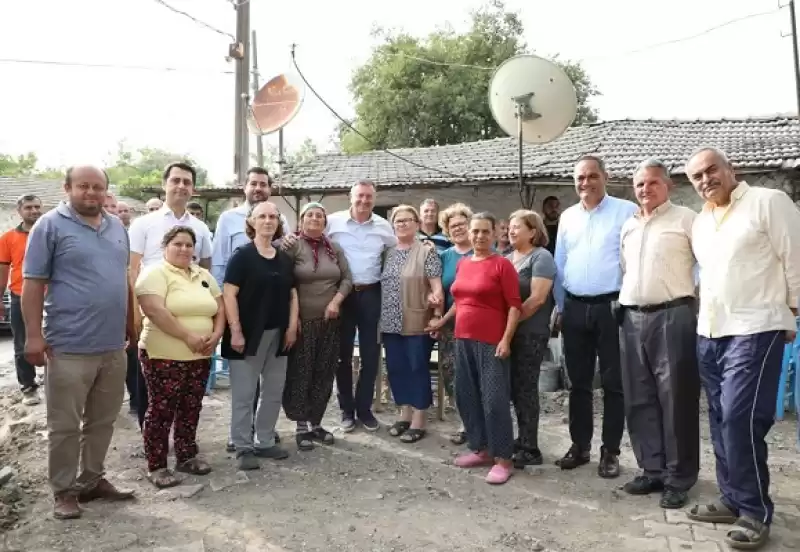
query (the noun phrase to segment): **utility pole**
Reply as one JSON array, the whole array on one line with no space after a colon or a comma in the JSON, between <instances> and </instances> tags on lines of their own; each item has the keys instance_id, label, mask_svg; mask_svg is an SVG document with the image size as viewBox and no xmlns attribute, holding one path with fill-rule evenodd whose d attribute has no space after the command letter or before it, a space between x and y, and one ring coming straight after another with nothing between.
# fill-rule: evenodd
<instances>
[{"instance_id":1,"label":"utility pole","mask_svg":"<svg viewBox=\"0 0 800 552\"><path fill-rule=\"evenodd\" d=\"M249 42L250 34L250 0L240 1L235 4L236 14L236 40L242 47L242 55L236 59L235 76L235 103L234 171L236 175L238 185L243 185L245 176L249 163L249 132L246 121L248 111L249 81L250 72L249 63L250 46Z\"/></svg>"},{"instance_id":2,"label":"utility pole","mask_svg":"<svg viewBox=\"0 0 800 552\"><path fill-rule=\"evenodd\" d=\"M256 31L252 29L251 36L251 46L252 68L252 101L254 102L260 87L257 54L257 48ZM259 134L256 138L257 165L263 167L264 158L263 151L263 137Z\"/></svg>"},{"instance_id":3,"label":"utility pole","mask_svg":"<svg viewBox=\"0 0 800 552\"><path fill-rule=\"evenodd\" d=\"M795 0L790 0L788 5L790 12L791 36L793 48L794 71L795 75L795 82L798 116L800 116L800 53L798 50L798 45L797 26L795 6Z\"/></svg>"}]
</instances>

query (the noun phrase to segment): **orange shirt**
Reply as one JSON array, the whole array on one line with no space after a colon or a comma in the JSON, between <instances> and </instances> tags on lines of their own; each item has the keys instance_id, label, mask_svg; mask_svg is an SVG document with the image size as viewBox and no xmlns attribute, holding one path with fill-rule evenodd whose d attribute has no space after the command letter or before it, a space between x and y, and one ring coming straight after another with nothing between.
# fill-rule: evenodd
<instances>
[{"instance_id":1,"label":"orange shirt","mask_svg":"<svg viewBox=\"0 0 800 552\"><path fill-rule=\"evenodd\" d=\"M23 273L23 262L28 236L28 232L23 230L21 225L13 229L6 232L0 236L0 264L10 264L10 280L8 288L11 292L17 295L22 295Z\"/></svg>"}]
</instances>

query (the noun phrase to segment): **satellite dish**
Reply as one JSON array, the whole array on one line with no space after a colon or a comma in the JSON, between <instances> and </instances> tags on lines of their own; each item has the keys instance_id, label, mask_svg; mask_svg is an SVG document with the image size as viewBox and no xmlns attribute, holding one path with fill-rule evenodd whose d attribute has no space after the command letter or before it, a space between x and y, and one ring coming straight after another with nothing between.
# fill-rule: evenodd
<instances>
[{"instance_id":1,"label":"satellite dish","mask_svg":"<svg viewBox=\"0 0 800 552\"><path fill-rule=\"evenodd\" d=\"M251 134L259 136L270 134L279 130L288 124L298 113L303 102L305 91L304 83L297 76L286 74L280 74L267 82L256 94L248 111L247 122Z\"/></svg>"},{"instance_id":2,"label":"satellite dish","mask_svg":"<svg viewBox=\"0 0 800 552\"><path fill-rule=\"evenodd\" d=\"M498 67L493 75L489 89L489 101L492 114L496 122L504 132L519 139L521 143L541 144L550 142L561 136L572 123L577 113L577 95L573 84L565 72L556 63L534 55L519 55L507 60Z\"/></svg>"}]
</instances>

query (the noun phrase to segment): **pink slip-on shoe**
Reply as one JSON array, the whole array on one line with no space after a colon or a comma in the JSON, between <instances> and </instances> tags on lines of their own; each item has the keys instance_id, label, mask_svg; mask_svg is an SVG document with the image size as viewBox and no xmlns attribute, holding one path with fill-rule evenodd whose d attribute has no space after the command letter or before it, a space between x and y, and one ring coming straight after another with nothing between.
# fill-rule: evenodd
<instances>
[{"instance_id":1,"label":"pink slip-on shoe","mask_svg":"<svg viewBox=\"0 0 800 552\"><path fill-rule=\"evenodd\" d=\"M487 475L485 479L488 484L498 485L506 483L512 476L512 468L501 464L497 463L492 468Z\"/></svg>"},{"instance_id":2,"label":"pink slip-on shoe","mask_svg":"<svg viewBox=\"0 0 800 552\"><path fill-rule=\"evenodd\" d=\"M468 452L457 457L454 461L454 465L461 468L467 468L487 466L493 464L493 459L485 453Z\"/></svg>"}]
</instances>

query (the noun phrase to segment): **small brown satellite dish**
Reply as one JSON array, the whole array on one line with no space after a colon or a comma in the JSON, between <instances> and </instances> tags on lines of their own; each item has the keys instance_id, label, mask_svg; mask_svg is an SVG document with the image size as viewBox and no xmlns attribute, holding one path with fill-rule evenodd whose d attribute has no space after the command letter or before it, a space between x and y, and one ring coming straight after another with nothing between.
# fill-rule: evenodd
<instances>
[{"instance_id":1,"label":"small brown satellite dish","mask_svg":"<svg viewBox=\"0 0 800 552\"><path fill-rule=\"evenodd\" d=\"M255 135L266 135L278 131L289 123L299 111L303 101L305 92L304 84L298 77L287 74L281 74L268 81L256 94L250 107L247 119L248 127L251 133Z\"/></svg>"}]
</instances>

